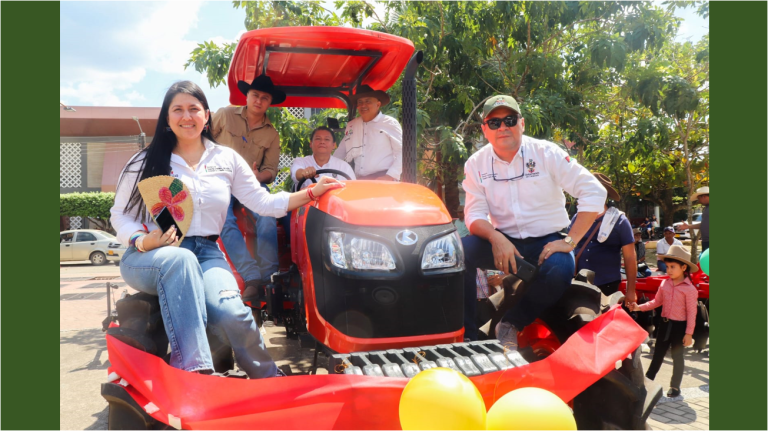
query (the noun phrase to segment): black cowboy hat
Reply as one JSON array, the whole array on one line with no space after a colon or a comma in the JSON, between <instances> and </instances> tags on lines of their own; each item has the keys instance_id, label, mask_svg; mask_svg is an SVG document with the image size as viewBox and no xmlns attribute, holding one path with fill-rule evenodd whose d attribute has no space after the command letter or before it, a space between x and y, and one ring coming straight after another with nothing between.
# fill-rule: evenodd
<instances>
[{"instance_id":1,"label":"black cowboy hat","mask_svg":"<svg viewBox=\"0 0 768 431\"><path fill-rule=\"evenodd\" d=\"M379 90L373 90L370 86L366 85L361 85L357 87L355 94L350 97L350 101L353 106L357 104L357 99L364 97L374 97L380 101L383 106L387 105L390 101L390 96L386 92Z\"/></svg>"},{"instance_id":2,"label":"black cowboy hat","mask_svg":"<svg viewBox=\"0 0 768 431\"><path fill-rule=\"evenodd\" d=\"M271 105L279 104L285 101L286 97L285 93L275 87L271 79L265 75L259 75L250 84L242 80L237 83L238 88L243 94L247 96L250 89L252 89L268 93L272 96Z\"/></svg>"}]
</instances>

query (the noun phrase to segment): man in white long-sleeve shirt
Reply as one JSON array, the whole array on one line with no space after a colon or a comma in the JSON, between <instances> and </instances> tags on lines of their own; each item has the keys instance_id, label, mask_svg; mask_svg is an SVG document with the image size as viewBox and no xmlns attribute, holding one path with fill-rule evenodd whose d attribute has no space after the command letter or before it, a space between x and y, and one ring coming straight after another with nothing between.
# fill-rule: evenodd
<instances>
[{"instance_id":1,"label":"man in white long-sleeve shirt","mask_svg":"<svg viewBox=\"0 0 768 431\"><path fill-rule=\"evenodd\" d=\"M466 193L465 222L471 234L463 239L466 266L465 281L465 338L477 339L477 326L475 320L476 297L475 278L477 268L502 270L506 273L517 273L516 255L539 267L537 275L527 287L523 297L502 319L495 329L497 338L509 349L517 349L517 332L531 323L547 308L557 302L571 282L574 274L574 249L602 209L608 193L589 171L570 158L567 153L552 143L523 135L525 123L518 104L511 96L500 95L490 98L484 105L482 131L490 143L473 154L466 163L463 187ZM578 213L568 236L564 237L559 233L570 224L565 207L564 190L578 199Z\"/></svg>"},{"instance_id":2,"label":"man in white long-sleeve shirt","mask_svg":"<svg viewBox=\"0 0 768 431\"><path fill-rule=\"evenodd\" d=\"M402 168L402 129L397 120L380 112L380 108L388 104L390 99L386 92L374 89L363 84L351 98L351 103L356 106L360 116L350 121L347 125L345 135L333 156L354 164L354 171L358 180L377 180L396 181L400 179Z\"/></svg>"},{"instance_id":3,"label":"man in white long-sleeve shirt","mask_svg":"<svg viewBox=\"0 0 768 431\"><path fill-rule=\"evenodd\" d=\"M355 175L350 165L343 160L330 156L336 147L336 139L331 128L320 126L313 131L310 138L310 146L312 150L312 155L294 159L291 168L291 176L295 186L301 181L305 180L302 185L302 189L313 182L309 180L316 177L319 170L335 170L345 173L351 181L356 179ZM323 173L322 176L329 176L343 181L347 179L340 175L331 173Z\"/></svg>"}]
</instances>

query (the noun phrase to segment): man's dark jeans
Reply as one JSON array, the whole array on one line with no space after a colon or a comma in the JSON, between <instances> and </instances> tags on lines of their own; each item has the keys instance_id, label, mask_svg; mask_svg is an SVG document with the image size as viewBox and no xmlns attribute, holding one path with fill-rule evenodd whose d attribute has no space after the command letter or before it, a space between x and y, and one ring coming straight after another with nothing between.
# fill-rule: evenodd
<instances>
[{"instance_id":1,"label":"man's dark jeans","mask_svg":"<svg viewBox=\"0 0 768 431\"><path fill-rule=\"evenodd\" d=\"M572 281L575 265L573 252L567 253L558 252L553 254L542 264L535 279L526 289L525 295L515 307L506 313L502 320L511 323L519 330L531 323L546 309L557 302ZM466 268L464 286L465 337L477 341L478 329L475 321L476 297L476 281L477 269L495 269L491 243L473 235L462 238ZM542 237L521 239L508 238L528 263L536 265L545 244L563 238L559 233L553 233Z\"/></svg>"}]
</instances>

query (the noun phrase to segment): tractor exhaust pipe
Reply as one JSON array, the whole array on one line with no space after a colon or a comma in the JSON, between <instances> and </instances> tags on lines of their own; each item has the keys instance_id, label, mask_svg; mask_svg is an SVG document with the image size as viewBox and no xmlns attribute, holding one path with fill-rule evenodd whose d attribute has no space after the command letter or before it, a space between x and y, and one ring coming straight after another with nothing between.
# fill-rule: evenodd
<instances>
[{"instance_id":1,"label":"tractor exhaust pipe","mask_svg":"<svg viewBox=\"0 0 768 431\"><path fill-rule=\"evenodd\" d=\"M423 61L423 51L417 51L412 57L406 67L404 77L402 83L402 126L403 134L402 147L403 167L401 181L415 184L417 181L417 124L416 115L417 97L415 76L418 65Z\"/></svg>"}]
</instances>

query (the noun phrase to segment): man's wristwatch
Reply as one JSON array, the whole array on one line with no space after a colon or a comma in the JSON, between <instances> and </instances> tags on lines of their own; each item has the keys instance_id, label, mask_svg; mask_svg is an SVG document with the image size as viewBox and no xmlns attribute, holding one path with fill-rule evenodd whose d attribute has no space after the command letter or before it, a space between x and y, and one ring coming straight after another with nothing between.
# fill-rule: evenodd
<instances>
[{"instance_id":1,"label":"man's wristwatch","mask_svg":"<svg viewBox=\"0 0 768 431\"><path fill-rule=\"evenodd\" d=\"M576 245L572 238L570 236L566 236L563 240L573 248L571 249L575 249L576 247Z\"/></svg>"}]
</instances>

